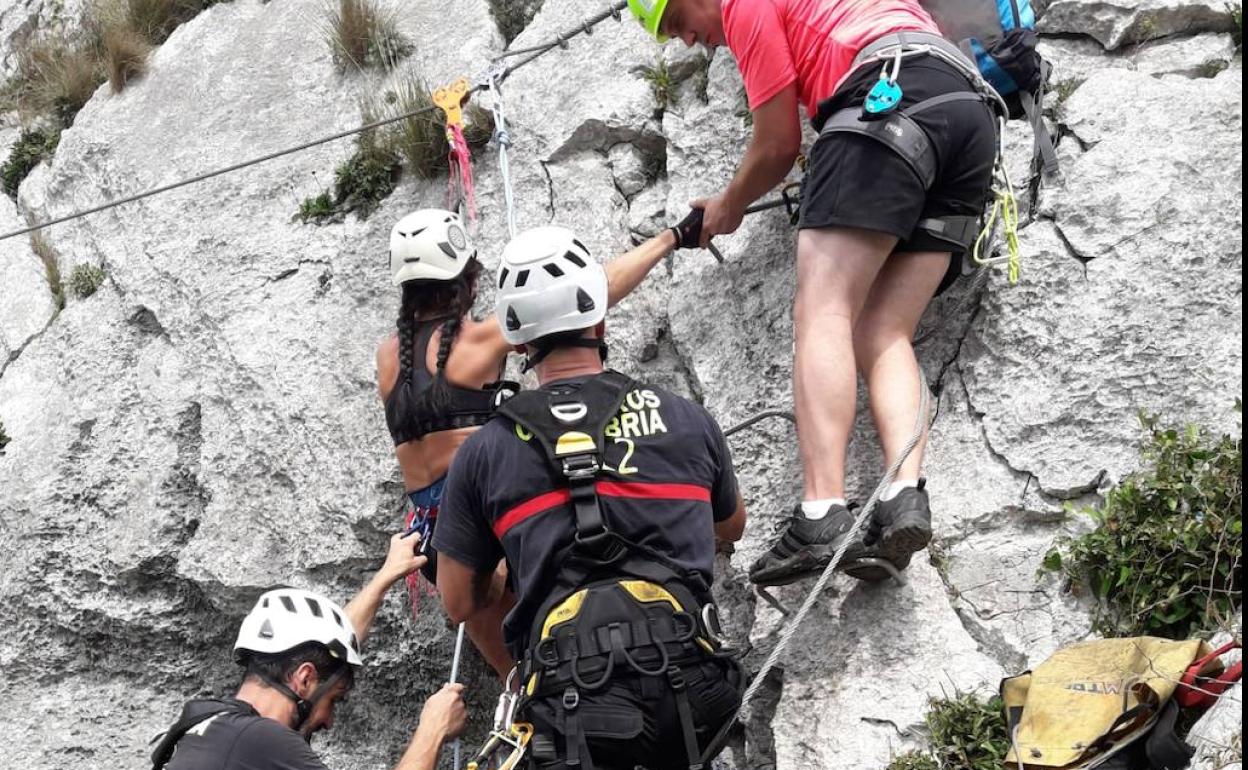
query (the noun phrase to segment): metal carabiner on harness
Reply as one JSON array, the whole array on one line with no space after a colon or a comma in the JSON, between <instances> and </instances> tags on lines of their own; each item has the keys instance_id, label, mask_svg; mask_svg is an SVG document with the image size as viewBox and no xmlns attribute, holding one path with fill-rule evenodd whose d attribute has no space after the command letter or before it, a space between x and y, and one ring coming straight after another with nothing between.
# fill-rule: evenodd
<instances>
[{"instance_id":1,"label":"metal carabiner on harness","mask_svg":"<svg viewBox=\"0 0 1248 770\"><path fill-rule=\"evenodd\" d=\"M898 46L892 61L884 64L880 77L868 94L864 102L863 111L863 119L869 119L876 118L886 114L897 108L903 98L903 91L897 81L900 73L904 51L903 47Z\"/></svg>"}]
</instances>

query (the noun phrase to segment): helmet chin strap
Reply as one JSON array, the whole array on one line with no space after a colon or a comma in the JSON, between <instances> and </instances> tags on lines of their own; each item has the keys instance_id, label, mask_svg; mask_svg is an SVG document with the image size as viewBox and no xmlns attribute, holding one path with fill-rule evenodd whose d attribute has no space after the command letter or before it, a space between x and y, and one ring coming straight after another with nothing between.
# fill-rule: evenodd
<instances>
[{"instance_id":1,"label":"helmet chin strap","mask_svg":"<svg viewBox=\"0 0 1248 770\"><path fill-rule=\"evenodd\" d=\"M265 680L268 685L293 701L296 709L296 720L292 728L310 742L312 735L303 733L302 729L312 713L316 705L346 674L349 667L344 666L329 676L306 698L301 697L294 690L284 683L270 679Z\"/></svg>"},{"instance_id":2,"label":"helmet chin strap","mask_svg":"<svg viewBox=\"0 0 1248 770\"><path fill-rule=\"evenodd\" d=\"M534 368L552 352L557 349L571 347L598 349L601 361L605 364L608 356L608 346L604 339L581 337L572 339L550 341L539 345L535 345L536 351L531 355L527 357L522 372L526 373Z\"/></svg>"}]
</instances>

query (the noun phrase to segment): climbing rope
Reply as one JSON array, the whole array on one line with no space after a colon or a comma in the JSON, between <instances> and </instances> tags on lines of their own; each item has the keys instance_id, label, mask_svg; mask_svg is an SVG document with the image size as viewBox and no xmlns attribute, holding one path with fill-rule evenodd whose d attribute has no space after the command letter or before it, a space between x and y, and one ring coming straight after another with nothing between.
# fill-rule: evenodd
<instances>
[{"instance_id":1,"label":"climbing rope","mask_svg":"<svg viewBox=\"0 0 1248 770\"><path fill-rule=\"evenodd\" d=\"M1003 263L1007 264L1007 276L1011 285L1017 285L1021 275L1021 250L1018 237L1019 223L1018 205L1013 184L1004 157L1004 120L998 135L998 150L994 168L993 201L987 213L984 224L973 246L971 259L981 268ZM984 250L995 242L998 231L1002 231L1006 254L1002 257L984 257Z\"/></svg>"},{"instance_id":2,"label":"climbing rope","mask_svg":"<svg viewBox=\"0 0 1248 770\"><path fill-rule=\"evenodd\" d=\"M27 234L191 185L304 151L322 145L435 111L438 105L430 105L423 108L380 120L227 166L81 210L0 235L0 241ZM493 60L499 67L492 81L500 85L513 73L554 49L566 49L570 40L581 34L591 34L595 26L608 18L621 19L621 11L627 7L627 0L618 0L610 8L581 22L578 26L556 35L551 41L525 49L504 52ZM477 83L464 94L464 104L474 94L486 87L479 79ZM520 55L527 55L522 60L508 66L500 66L503 60Z\"/></svg>"},{"instance_id":3,"label":"climbing rope","mask_svg":"<svg viewBox=\"0 0 1248 770\"><path fill-rule=\"evenodd\" d=\"M506 221L509 238L514 238L517 233L517 228L514 193L511 178L508 152L512 142L507 127L503 95L501 89L503 72L498 70L487 73L487 85L492 95L492 111L495 127L493 138L498 147L498 165L503 189L506 213Z\"/></svg>"},{"instance_id":4,"label":"climbing rope","mask_svg":"<svg viewBox=\"0 0 1248 770\"><path fill-rule=\"evenodd\" d=\"M890 466L866 503L859 512L848 534L800 606L780 632L777 643L755 675L744 693L737 714L739 718L763 686L768 674L774 669L784 654L796 633L832 580L849 546L858 536L869 520L882 495L893 482L900 469L923 437L930 408L930 393L925 376L920 369L920 402L913 432L902 451ZM708 761L710 754L718 750L734 719L711 744L703 758L703 762ZM739 429L753 423L748 421L740 426L733 427ZM756 415L752 420L762 419L762 415Z\"/></svg>"}]
</instances>

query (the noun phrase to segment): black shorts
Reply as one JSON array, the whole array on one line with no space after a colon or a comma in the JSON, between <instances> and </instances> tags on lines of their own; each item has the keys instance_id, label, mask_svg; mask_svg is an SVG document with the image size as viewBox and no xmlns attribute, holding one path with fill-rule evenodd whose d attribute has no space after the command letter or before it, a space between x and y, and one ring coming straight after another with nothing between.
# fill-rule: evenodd
<instances>
[{"instance_id":1,"label":"black shorts","mask_svg":"<svg viewBox=\"0 0 1248 770\"><path fill-rule=\"evenodd\" d=\"M983 102L962 100L924 110L913 117L931 140L937 156L937 174L932 187L928 190L908 163L893 150L871 137L841 132L821 135L811 150L803 187L799 227L813 229L837 227L857 228L888 233L901 239L895 251L961 251L958 247L915 228L919 221L940 216L980 216L990 194L996 149L996 120ZM970 87L966 76L952 65L929 55L905 60L897 81L904 91L900 109L941 94L967 91ZM883 65L872 64L859 69L832 97L821 104L814 123L818 129L834 113L847 108L861 108L868 93L878 80ZM960 260L954 259L941 289L947 288L960 272Z\"/></svg>"}]
</instances>

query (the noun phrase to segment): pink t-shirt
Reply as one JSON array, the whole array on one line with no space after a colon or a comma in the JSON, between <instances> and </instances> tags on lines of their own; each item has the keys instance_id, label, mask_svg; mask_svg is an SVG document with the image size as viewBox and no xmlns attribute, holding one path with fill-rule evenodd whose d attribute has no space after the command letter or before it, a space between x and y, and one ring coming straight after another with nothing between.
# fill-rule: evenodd
<instances>
[{"instance_id":1,"label":"pink t-shirt","mask_svg":"<svg viewBox=\"0 0 1248 770\"><path fill-rule=\"evenodd\" d=\"M831 96L850 72L854 58L867 45L885 34L901 30L916 30L939 34L936 24L917 0L723 0L722 11L726 42L736 57L745 85L751 110L765 103L791 83L797 81L800 98L810 116L814 116L819 102Z\"/></svg>"}]
</instances>

